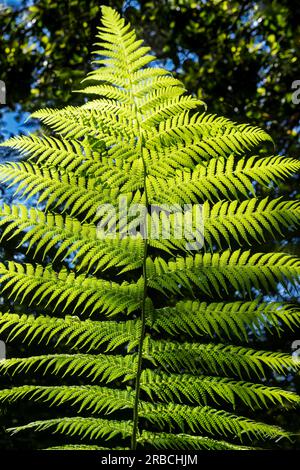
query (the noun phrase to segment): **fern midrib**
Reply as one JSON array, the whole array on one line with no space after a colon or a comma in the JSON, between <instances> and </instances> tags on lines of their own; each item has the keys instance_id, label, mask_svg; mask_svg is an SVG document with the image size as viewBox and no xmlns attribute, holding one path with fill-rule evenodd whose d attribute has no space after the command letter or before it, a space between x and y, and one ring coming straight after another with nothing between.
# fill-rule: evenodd
<instances>
[{"instance_id":1,"label":"fern midrib","mask_svg":"<svg viewBox=\"0 0 300 470\"><path fill-rule=\"evenodd\" d=\"M144 245L143 262L142 266L144 283L142 303L141 310L141 330L139 342L138 347L138 358L136 379L135 396L134 400L133 417L133 429L131 443L131 449L136 450L137 441L138 423L139 398L140 392L140 385L142 369L142 360L143 344L145 336L146 316L146 308L147 286L147 263L148 247L147 234ZM148 211L148 203L146 187L146 165L143 156L142 156L144 168L144 187L146 204L146 208ZM141 152L142 150L142 141L140 144Z\"/></svg>"},{"instance_id":2,"label":"fern midrib","mask_svg":"<svg viewBox=\"0 0 300 470\"><path fill-rule=\"evenodd\" d=\"M147 287L147 267L148 245L148 239L147 226L144 247L142 269L142 274L144 281L141 309L141 331L138 346L138 354L134 401L133 408L133 424L131 440L131 450L136 450L137 444L138 425L139 415L139 400L141 384L142 363L143 355L143 345L145 336L146 322L146 309ZM133 83L131 77L131 71L130 66L127 62L129 73L129 81L131 100L132 100L138 134L138 153L141 157L143 165L143 186L145 198L146 215L148 211L149 205L147 190L147 168L143 153L143 148L144 138L142 128L139 117L138 106L133 90ZM122 43L124 50L124 57L127 57L125 48Z\"/></svg>"}]
</instances>

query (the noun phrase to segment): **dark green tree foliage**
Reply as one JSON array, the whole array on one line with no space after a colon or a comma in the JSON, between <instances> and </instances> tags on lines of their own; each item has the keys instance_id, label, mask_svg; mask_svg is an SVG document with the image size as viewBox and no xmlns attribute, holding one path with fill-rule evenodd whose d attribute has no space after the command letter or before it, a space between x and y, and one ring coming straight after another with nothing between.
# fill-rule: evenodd
<instances>
[{"instance_id":1,"label":"dark green tree foliage","mask_svg":"<svg viewBox=\"0 0 300 470\"><path fill-rule=\"evenodd\" d=\"M11 433L44 431L42 436L55 435L58 443L51 448L154 448L235 449L275 446L274 441L291 437L288 431L267 422L249 417L249 409L262 414L273 406L287 409L300 405L298 394L268 384L266 380L273 373L287 374L299 367L289 354L255 349L247 344L253 335L266 328L274 333L300 325L299 309L290 304L261 301L256 292L275 291L279 284L296 288L300 272L300 259L285 253L254 250L269 237L281 237L300 222L299 202L257 197L256 183L267 186L287 178L299 170L300 163L292 158L259 154L258 149L273 142L264 130L203 112L203 102L185 93L184 86L165 69L147 66L154 58L115 10L103 6L103 26L99 28L97 42L98 67L88 75L83 93L91 99L82 106L40 110L32 115L51 129L54 135L14 137L1 145L19 150L29 158L24 162L1 165L0 180L13 186L18 194L39 202L35 205L4 205L0 212L4 238L16 237L29 251L33 263L12 262L0 264L2 291L25 305L23 312L1 312L0 326L7 340L40 347L45 353L10 358L0 363L1 376L11 376L12 386L0 391L1 406L13 409L20 401L25 407L35 403L48 415L35 421L26 413L23 424L7 429ZM198 203L203 203L205 238L202 250L194 251L184 238L144 238L138 230L135 235L121 236L121 219L117 219L117 238L99 238L96 225L104 218L98 207L108 203L117 208L122 195L132 204L140 203L148 209L152 206L191 204L194 214ZM162 227L166 218L161 211L146 218ZM170 218L171 229L175 227L176 217L174 213ZM66 265L56 270L57 258ZM42 262L50 255L51 263ZM50 404L53 416L48 418ZM43 447L41 436L37 445Z\"/></svg>"},{"instance_id":2,"label":"dark green tree foliage","mask_svg":"<svg viewBox=\"0 0 300 470\"><path fill-rule=\"evenodd\" d=\"M158 58L171 69L190 91L207 103L211 112L226 116L242 122L246 119L254 124L266 126L281 151L297 156L300 148L297 129L299 124L299 105L292 102L292 83L300 78L299 55L300 21L300 4L292 0L235 1L217 0L206 1L180 0L164 1L160 0L102 1L119 10L136 28L139 34L144 37ZM7 83L7 97L9 107L19 103L27 110L39 107L75 103L71 90L77 87L83 71L90 71L90 52L100 16L99 2L95 0L68 0L63 10L58 0L35 0L31 6L24 0L19 2L12 8L0 8L0 18L2 37L0 48L1 79Z\"/></svg>"}]
</instances>

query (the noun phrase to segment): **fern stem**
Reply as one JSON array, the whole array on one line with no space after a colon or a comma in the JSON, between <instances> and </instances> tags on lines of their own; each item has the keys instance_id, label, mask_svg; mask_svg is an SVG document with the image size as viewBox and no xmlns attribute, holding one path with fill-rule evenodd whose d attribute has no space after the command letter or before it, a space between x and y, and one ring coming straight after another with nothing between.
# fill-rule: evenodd
<instances>
[{"instance_id":1,"label":"fern stem","mask_svg":"<svg viewBox=\"0 0 300 470\"><path fill-rule=\"evenodd\" d=\"M133 410L133 428L131 442L131 449L136 450L137 445L138 423L138 409L140 390L140 381L142 369L143 349L143 344L145 336L146 314L147 283L147 265L148 243L148 230L146 225L146 233L143 256L143 262L142 269L144 282L143 291L143 296L141 310L141 332L139 340L138 349L138 357L136 378L134 403ZM143 183L145 196L146 214L148 210L148 200L146 183L147 169L145 160L142 151L142 147L143 137L140 132L140 148L141 156L143 164Z\"/></svg>"},{"instance_id":2,"label":"fern stem","mask_svg":"<svg viewBox=\"0 0 300 470\"><path fill-rule=\"evenodd\" d=\"M142 305L141 312L141 333L138 346L138 359L136 379L135 394L134 404L133 411L133 429L131 443L131 449L136 450L137 443L138 421L138 407L140 391L140 380L142 369L142 359L143 343L145 335L146 313L147 282L146 260L147 256L147 240L145 243L144 252L143 269L144 285Z\"/></svg>"}]
</instances>

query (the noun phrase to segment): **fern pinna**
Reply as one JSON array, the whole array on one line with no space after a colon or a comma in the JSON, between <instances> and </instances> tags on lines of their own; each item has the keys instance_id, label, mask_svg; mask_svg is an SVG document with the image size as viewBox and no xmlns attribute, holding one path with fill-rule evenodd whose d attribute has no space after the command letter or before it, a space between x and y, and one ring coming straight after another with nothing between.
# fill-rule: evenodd
<instances>
[{"instance_id":1,"label":"fern pinna","mask_svg":"<svg viewBox=\"0 0 300 470\"><path fill-rule=\"evenodd\" d=\"M24 355L0 361L0 375L11 377L12 385L0 391L1 408L8 410L20 402L47 410L46 417L8 428L8 432L42 432L39 447L43 449L45 436L54 435L52 449L156 448L201 449L237 449L271 447L291 436L289 432L255 417L264 409L299 406L297 393L268 385L271 374L288 374L299 366L288 353L258 350L252 340L267 329L276 333L300 324L300 316L296 306L266 300L263 294L277 289L279 285L296 287L300 271L300 260L286 253L258 251L254 247L297 226L300 218L300 203L259 196L258 191L288 177L300 168L299 160L277 156L264 156L260 148L272 139L263 130L203 112L203 103L185 93L184 86L165 69L147 66L154 58L116 11L103 6L103 23L98 32L97 68L90 73L81 92L93 98L81 106L41 110L32 115L48 126L49 132L41 137L34 135L11 138L2 145L20 150L27 160L0 166L1 181L15 186L17 193L37 201L38 207L26 205L2 205L1 218L4 238L17 237L33 259L33 264L10 262L0 265L2 291L15 299L15 312L1 312L0 330L6 341L19 341L28 346ZM146 208L146 221L161 229L166 220L165 206L176 207L168 219L171 229L176 226L176 211L187 204L192 214L201 203L205 238L202 247L187 243L188 237L158 237L144 236L131 214L128 224L132 229L124 233L121 216L113 218L113 209L119 207L121 197L132 207L135 203ZM116 229L113 236L99 236L99 225L102 230L105 223ZM29 354L33 345L44 353L40 355ZM163 210L149 212L150 206ZM23 301L27 309L19 310Z\"/></svg>"}]
</instances>

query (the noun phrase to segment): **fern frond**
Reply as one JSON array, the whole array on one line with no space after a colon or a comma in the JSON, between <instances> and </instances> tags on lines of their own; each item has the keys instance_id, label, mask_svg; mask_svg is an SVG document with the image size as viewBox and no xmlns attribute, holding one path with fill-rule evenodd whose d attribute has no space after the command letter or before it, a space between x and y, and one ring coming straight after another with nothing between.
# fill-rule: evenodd
<instances>
[{"instance_id":1,"label":"fern frond","mask_svg":"<svg viewBox=\"0 0 300 470\"><path fill-rule=\"evenodd\" d=\"M191 118L186 111L181 114L173 117L164 121L159 124L159 130L154 136L148 135L147 146L148 149L157 149L161 147L166 148L169 153L178 150L178 144L182 146L192 145L197 141L196 152L200 159L206 160L210 158L224 157L229 156L233 153L241 155L243 151L249 151L262 142L272 141L271 137L261 129L249 126L242 125L238 125L223 118L216 118L212 116L210 122L206 120L206 115L195 114Z\"/></svg>"},{"instance_id":2,"label":"fern frond","mask_svg":"<svg viewBox=\"0 0 300 470\"><path fill-rule=\"evenodd\" d=\"M31 117L40 120L56 132L69 139L79 139L83 137L88 136L102 140L107 146L111 145L116 141L121 141L134 142L134 137L133 130L129 120L126 115L127 107L124 112L121 106L117 106L106 100L99 101L97 109L88 109L84 106L78 107L67 107L62 110L54 109L44 109L34 112Z\"/></svg>"},{"instance_id":3,"label":"fern frond","mask_svg":"<svg viewBox=\"0 0 300 470\"><path fill-rule=\"evenodd\" d=\"M27 209L25 205L13 206L4 205L0 210L0 226L6 225L1 238L11 238L20 234L24 231L26 232L18 246L28 242L28 251L35 246L34 258L38 253L43 252L43 260L51 249L57 248L56 257L61 256L63 260L74 254L72 261L80 269L85 268L87 272L103 270L113 266L120 267L127 271L138 268L142 265L143 247L143 238L133 237L120 238L117 233L116 239L111 238L99 239L96 225L82 223L77 219L49 212L45 216L45 212L34 209Z\"/></svg>"},{"instance_id":4,"label":"fern frond","mask_svg":"<svg viewBox=\"0 0 300 470\"><path fill-rule=\"evenodd\" d=\"M143 431L142 435L138 439L138 443L146 447L151 446L157 449L162 449L203 450L255 450L252 448L233 444L223 441L221 441L202 436L197 436L181 433L174 434L168 433L155 433L147 431Z\"/></svg>"},{"instance_id":5,"label":"fern frond","mask_svg":"<svg viewBox=\"0 0 300 470\"><path fill-rule=\"evenodd\" d=\"M174 374L154 373L150 370L144 370L141 379L141 386L152 399L154 394L164 401L170 402L179 400L181 402L181 397L187 398L191 402L207 405L208 398L218 403L218 398L221 398L235 407L237 397L252 409L264 407L268 407L269 402L274 404L278 403L282 405L286 402L299 406L300 398L294 393L279 389L256 384L217 377L196 377L188 374L178 375ZM102 412L108 414L120 409L128 408L132 409L134 396L130 389L122 390L96 386L42 386L27 385L0 391L0 402L13 403L20 400L33 400L39 402L48 402L52 406L58 406L68 402L80 412L84 410L98 414Z\"/></svg>"},{"instance_id":6,"label":"fern frond","mask_svg":"<svg viewBox=\"0 0 300 470\"><path fill-rule=\"evenodd\" d=\"M255 247L268 240L283 237L299 225L300 203L275 197L269 191L300 169L297 159L262 154L273 139L262 129L204 112L201 101L187 94L181 82L164 69L148 66L154 57L116 11L104 5L102 26L98 30L94 66L79 92L92 99L79 106L40 110L32 114L49 128L45 135L14 137L0 145L20 151L29 161L0 165L0 180L26 199L26 205L2 206L0 212L2 239L17 241L31 259L37 257L40 264L0 263L1 295L30 306L27 312L11 302L13 313L0 313L0 333L8 341L34 346L34 354L0 361L1 386L0 405L11 410L19 400L24 408L32 401L47 407L47 419L20 422L8 429L11 433L39 431L70 437L65 444L54 441L37 447L72 450L131 449L203 449L236 450L254 449L290 436L289 431L256 420L255 411L277 406L288 409L299 405L300 397L293 392L272 386L273 376L297 373L300 364L288 353L243 346L255 336L261 339L267 332L281 334L300 325L299 307L276 301L279 289L299 289L300 259L287 253L268 252L265 245L259 253ZM175 230L178 215L187 203L193 218L202 203L204 238L201 227L195 224L178 237ZM106 224L115 230L116 237L102 236ZM126 199L128 220L123 217L120 198ZM260 295L271 291L275 301L262 301ZM190 234L201 238L196 248L190 242ZM248 409L247 417L239 415L240 406ZM67 407L68 417L60 417L61 407ZM149 229L154 225L159 231L153 236ZM168 222L172 234L162 230Z\"/></svg>"},{"instance_id":7,"label":"fern frond","mask_svg":"<svg viewBox=\"0 0 300 470\"><path fill-rule=\"evenodd\" d=\"M40 165L53 166L60 166L71 171L79 167L88 159L90 167L97 158L97 153L93 149L91 145L86 141L79 142L75 140L63 140L53 137L45 136L42 138L33 135L31 136L19 136L11 138L0 144L0 145L18 150L25 156L30 155L30 160L37 161Z\"/></svg>"},{"instance_id":8,"label":"fern frond","mask_svg":"<svg viewBox=\"0 0 300 470\"><path fill-rule=\"evenodd\" d=\"M187 426L192 432L202 428L210 434L217 434L226 436L233 434L243 441L243 434L247 434L248 438L252 434L257 438L266 437L270 438L289 437L288 433L277 427L260 423L222 411L207 407L192 407L187 405L171 404L152 404L140 401L140 416L161 427L169 426L172 431L175 423L184 433ZM129 392L108 389L75 387L21 387L13 389L10 395L10 400L17 400L29 394L36 400L42 399L51 401L51 404L62 403L75 400L76 404L81 405L80 410L84 407L88 409L92 408L92 412L97 412L105 410L110 413L116 410L132 406L132 399ZM10 429L15 432L33 427L37 430L47 429L50 419ZM8 396L4 391L0 397L0 400L7 400ZM69 422L75 423L78 418L71 418ZM60 420L51 420L52 424L60 423ZM89 418L93 424L99 423ZM60 425L57 430L61 429Z\"/></svg>"},{"instance_id":9,"label":"fern frond","mask_svg":"<svg viewBox=\"0 0 300 470\"><path fill-rule=\"evenodd\" d=\"M170 226L170 237L166 240L160 240L160 244L165 244L167 248L175 245L178 249L185 250L187 244L185 238L178 240L185 230L186 235L190 234L192 240L196 238L203 241L206 250L214 251L215 245L220 249L230 247L233 243L237 243L241 246L264 242L268 236L276 237L283 234L283 230L295 230L300 222L300 206L298 201L282 201L280 197L272 200L252 198L242 202L236 200L231 202L223 201L213 204L206 202L202 205L201 215L203 224L199 226L199 215L197 218L197 210L199 213L199 205L190 205L192 223L190 227L184 227L182 222L179 230L175 231L178 226L178 220L184 220L185 215L180 204L173 204L173 211L169 214L167 205L163 205L158 217L154 211L149 219L149 227L157 227L157 233L163 234L164 227ZM149 238L149 244L153 243L150 233ZM163 207L167 207L167 212L163 213Z\"/></svg>"},{"instance_id":10,"label":"fern frond","mask_svg":"<svg viewBox=\"0 0 300 470\"><path fill-rule=\"evenodd\" d=\"M71 436L76 434L83 438L87 437L91 439L104 438L106 441L116 436L121 436L123 439L131 435L132 430L131 421L124 421L108 420L97 418L85 418L77 417L75 418L62 418L32 422L25 425L7 429L7 431L13 434L30 429L37 431L42 431L51 430L51 432Z\"/></svg>"},{"instance_id":11,"label":"fern frond","mask_svg":"<svg viewBox=\"0 0 300 470\"><path fill-rule=\"evenodd\" d=\"M148 176L148 193L152 204L166 202L174 204L194 203L201 201L209 201L213 202L225 198L230 200L235 199L248 198L256 193L253 180L265 186L272 182L285 179L289 175L294 173L300 169L300 164L297 160L281 157L275 157L263 158L252 157L248 159L237 159L233 155L226 159L222 157L212 159L206 164L201 163L192 168L192 171L187 168L182 171L177 170L176 175L173 175L174 171L167 166L166 171L166 175L162 179L162 171L160 162L152 162L153 168L149 171L152 177ZM188 155L192 157L192 150L190 146L186 149ZM167 155L163 162L163 168L168 164Z\"/></svg>"},{"instance_id":12,"label":"fern frond","mask_svg":"<svg viewBox=\"0 0 300 470\"><path fill-rule=\"evenodd\" d=\"M30 296L30 305L35 301L38 306L42 301L46 301L46 306L51 305L54 310L60 308L62 312L73 304L72 312L80 310L80 313L84 313L89 308L92 314L95 312L101 313L105 312L106 315L114 315L120 312L125 312L130 313L138 308L140 304L142 293L141 283L134 284L130 284L125 281L121 284L103 280L94 277L82 275L77 275L64 269L56 273L51 267L44 268L40 265L34 266L30 264L23 265L13 262L9 262L7 267L0 263L0 282L5 282L4 291L10 288L11 294L21 302Z\"/></svg>"},{"instance_id":13,"label":"fern frond","mask_svg":"<svg viewBox=\"0 0 300 470\"><path fill-rule=\"evenodd\" d=\"M80 214L84 214L85 220L89 218L95 221L99 205L110 202L109 190L102 190L101 186L96 179L89 178L88 180L81 176L77 177L69 173L58 171L52 168L41 168L35 164L31 163L14 163L0 166L0 180L3 182L10 182L10 186L19 185L14 192L20 194L28 199L39 194L38 203L42 204L47 201L46 208L51 206L56 207L64 206L65 210L69 210L71 216ZM114 195L118 195L118 190L116 190Z\"/></svg>"},{"instance_id":14,"label":"fern frond","mask_svg":"<svg viewBox=\"0 0 300 470\"><path fill-rule=\"evenodd\" d=\"M205 239L206 244L212 249L216 243L221 249L222 245L230 246L232 240L236 241L239 245L250 244L252 240L260 243L266 240L266 236L270 235L275 238L277 234L283 235L282 229L295 229L300 222L300 206L298 202L290 201L285 202L278 198L271 200L267 198L261 200L251 199L241 203L237 201L231 202L220 202L210 206L208 203L203 206L204 215Z\"/></svg>"},{"instance_id":15,"label":"fern frond","mask_svg":"<svg viewBox=\"0 0 300 470\"><path fill-rule=\"evenodd\" d=\"M140 69L145 65L152 61L154 57L147 54L151 49L148 47L141 47L143 40L137 40L135 32L131 30L130 24L125 24L125 20L115 11L111 7L102 6L103 19L102 22L103 26L98 28L98 33L97 37L101 40L101 51L95 51L95 53L102 55L109 59L96 62L105 64L107 69L119 70L123 72L125 78L131 78L131 74Z\"/></svg>"},{"instance_id":16,"label":"fern frond","mask_svg":"<svg viewBox=\"0 0 300 470\"><path fill-rule=\"evenodd\" d=\"M228 284L233 286L236 290L244 293L251 292L252 287L268 291L269 288L275 288L279 282L285 283L287 279L296 286L300 272L300 260L293 256L281 253L258 253L252 254L248 251L237 250L233 251L227 250L222 253L213 253L197 254L193 257L180 257L167 263L163 259L158 257L153 261L148 257L147 262L148 278L149 286L162 292L180 292L180 285L189 289L195 284L199 290L209 295L222 297L221 289L228 293Z\"/></svg>"},{"instance_id":17,"label":"fern frond","mask_svg":"<svg viewBox=\"0 0 300 470\"><path fill-rule=\"evenodd\" d=\"M268 351L260 351L255 349L238 346L227 345L222 344L185 342L182 343L168 340L154 340L147 338L144 344L144 357L156 366L160 365L163 370L167 371L183 372L183 370L195 374L201 370L206 373L212 373L218 375L222 372L226 377L232 374L242 377L246 375L250 378L254 374L260 377L265 377L265 371L267 369L281 373L299 369L300 365L288 354Z\"/></svg>"},{"instance_id":18,"label":"fern frond","mask_svg":"<svg viewBox=\"0 0 300 470\"><path fill-rule=\"evenodd\" d=\"M86 410L93 414L98 414L102 412L109 414L121 409L132 408L133 404L133 393L129 390L122 390L105 387L91 386L34 386L27 385L0 391L0 402L11 403L24 399L45 402L51 406L56 405L56 406L68 403L72 406L77 407L79 412Z\"/></svg>"},{"instance_id":19,"label":"fern frond","mask_svg":"<svg viewBox=\"0 0 300 470\"><path fill-rule=\"evenodd\" d=\"M250 382L238 381L221 377L199 376L188 374L170 374L144 369L142 373L141 382L141 387L151 397L156 396L164 401L170 402L175 401L182 402L182 399L186 399L190 402L205 405L211 402L218 404L220 397L222 402L230 403L235 410L238 402L243 402L252 409L261 408L267 408L271 404L278 404L283 405L287 403L300 406L300 397L295 393L276 388Z\"/></svg>"},{"instance_id":20,"label":"fern frond","mask_svg":"<svg viewBox=\"0 0 300 470\"><path fill-rule=\"evenodd\" d=\"M0 363L0 371L5 374L28 373L32 374L41 371L45 374L49 373L63 377L76 375L79 377L85 377L92 381L104 380L108 383L118 379L129 380L134 378L136 366L136 357L132 355L123 356L121 355L110 355L100 354L96 355L80 354L53 354L51 355L33 356L25 358L12 358Z\"/></svg>"},{"instance_id":21,"label":"fern frond","mask_svg":"<svg viewBox=\"0 0 300 470\"><path fill-rule=\"evenodd\" d=\"M166 332L170 335L175 336L180 333L191 337L208 335L209 338L231 339L235 337L243 341L249 341L248 331L250 331L257 336L261 335L265 329L273 329L279 334L285 327L293 330L300 325L300 313L298 307L277 302L271 302L269 303L256 301L244 302L240 301L232 302L215 302L211 303L187 300L176 303L176 307L166 307L154 310L151 318L148 319L148 325L159 333Z\"/></svg>"},{"instance_id":22,"label":"fern frond","mask_svg":"<svg viewBox=\"0 0 300 470\"><path fill-rule=\"evenodd\" d=\"M55 348L61 344L67 346L71 349L79 350L85 352L101 350L105 349L105 352L112 351L121 346L126 345L129 352L138 345L139 334L141 325L139 320L130 320L122 322L81 320L77 317L71 316L67 316L63 319L40 315L36 317L33 315L21 315L9 313L0 313L0 333L6 333L8 341L13 341L22 337L22 341L30 344L34 341L47 344L53 342Z\"/></svg>"},{"instance_id":23,"label":"fern frond","mask_svg":"<svg viewBox=\"0 0 300 470\"><path fill-rule=\"evenodd\" d=\"M236 436L242 443L244 436L260 439L263 438L267 439L286 438L290 437L290 434L278 427L255 421L239 416L233 415L227 412L207 407L194 407L170 403L166 406L161 404L151 404L142 402L140 414L146 420L162 428L168 427L171 432L178 426L181 432L198 432L203 430L211 435Z\"/></svg>"}]
</instances>

